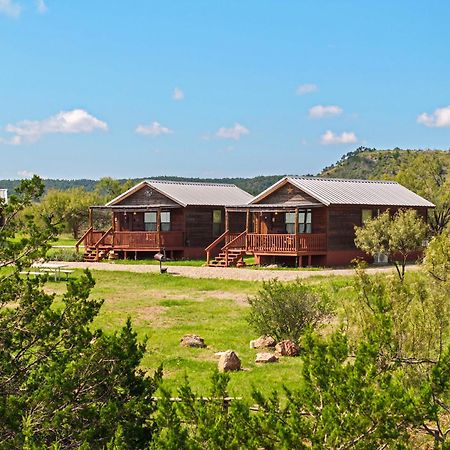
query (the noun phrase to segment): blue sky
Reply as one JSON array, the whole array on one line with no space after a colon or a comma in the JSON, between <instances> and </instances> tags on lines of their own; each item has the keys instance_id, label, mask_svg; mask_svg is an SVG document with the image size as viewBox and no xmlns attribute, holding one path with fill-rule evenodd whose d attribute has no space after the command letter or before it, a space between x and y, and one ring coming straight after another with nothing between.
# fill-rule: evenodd
<instances>
[{"instance_id":1,"label":"blue sky","mask_svg":"<svg viewBox=\"0 0 450 450\"><path fill-rule=\"evenodd\" d=\"M124 1L0 0L0 178L19 178L34 173L53 178L141 177L155 175L210 177L316 173L360 145L381 148L450 148L450 1L271 1L267 0L225 1Z\"/></svg>"}]
</instances>

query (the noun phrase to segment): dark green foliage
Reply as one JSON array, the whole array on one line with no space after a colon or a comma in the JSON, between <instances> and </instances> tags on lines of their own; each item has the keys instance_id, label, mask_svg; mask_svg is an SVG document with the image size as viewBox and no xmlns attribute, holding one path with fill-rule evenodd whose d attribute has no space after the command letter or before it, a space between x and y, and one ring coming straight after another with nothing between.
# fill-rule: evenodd
<instances>
[{"instance_id":1,"label":"dark green foliage","mask_svg":"<svg viewBox=\"0 0 450 450\"><path fill-rule=\"evenodd\" d=\"M38 178L23 183L4 211L6 221L0 232L0 282L0 449L22 448L43 449L54 445L58 448L105 448L107 444L129 449L147 448L152 437L153 427L150 416L153 410L152 396L160 376L148 377L138 369L146 344L139 344L129 320L119 332L109 336L92 328L92 322L98 313L103 301L88 298L95 281L87 270L82 277L67 284L67 290L60 300L45 291L45 278L25 279L18 274L20 270L46 251L48 239L56 230L47 219L45 231L38 228L31 216L25 220L27 238L15 239L15 233L24 231L16 215L43 191Z\"/></svg>"},{"instance_id":2,"label":"dark green foliage","mask_svg":"<svg viewBox=\"0 0 450 450\"><path fill-rule=\"evenodd\" d=\"M422 158L426 161L431 161L436 157L446 168L450 167L450 150L414 150L394 148L395 149L378 150L374 148L359 147L358 149L345 155L336 163L323 169L318 176L338 178L363 179L396 179L397 175L406 168L410 167L417 158ZM427 169L428 165L426 163L423 169Z\"/></svg>"},{"instance_id":3,"label":"dark green foliage","mask_svg":"<svg viewBox=\"0 0 450 450\"><path fill-rule=\"evenodd\" d=\"M263 283L263 286L255 296L248 299L251 309L248 318L250 324L259 334L269 335L278 340L287 339L297 341L306 328L315 326L330 313L330 305L328 300L323 294L298 280L291 283L282 283L277 280L271 280Z\"/></svg>"},{"instance_id":4,"label":"dark green foliage","mask_svg":"<svg viewBox=\"0 0 450 450\"><path fill-rule=\"evenodd\" d=\"M132 186L144 180L164 180L219 183L230 183L235 184L242 189L254 195L258 194L270 186L283 177L283 175L270 175L266 176L259 176L251 178L198 178L170 176L152 176L144 178L124 179L113 180L112 178L107 177L98 181L85 179L71 180L45 179L45 190L55 189L60 190L67 190L73 188L82 188L89 192L97 190L100 194L105 195L110 199ZM9 190L13 190L20 184L20 180L0 180L0 186ZM117 190L117 184L123 186Z\"/></svg>"}]
</instances>

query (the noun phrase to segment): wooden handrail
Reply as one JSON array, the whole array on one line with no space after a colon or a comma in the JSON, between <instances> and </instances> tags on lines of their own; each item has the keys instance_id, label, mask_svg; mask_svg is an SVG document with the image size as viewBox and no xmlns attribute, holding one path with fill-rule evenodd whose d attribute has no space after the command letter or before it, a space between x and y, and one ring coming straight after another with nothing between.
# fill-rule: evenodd
<instances>
[{"instance_id":1,"label":"wooden handrail","mask_svg":"<svg viewBox=\"0 0 450 450\"><path fill-rule=\"evenodd\" d=\"M99 259L99 247L102 242L106 237L113 229L112 225L100 238L95 244L94 246L96 250L96 254L95 259L97 262Z\"/></svg>"},{"instance_id":2,"label":"wooden handrail","mask_svg":"<svg viewBox=\"0 0 450 450\"><path fill-rule=\"evenodd\" d=\"M244 230L244 231L230 241L223 247L222 246L222 250L226 250L234 243L239 239L247 235L247 230Z\"/></svg>"},{"instance_id":3,"label":"wooden handrail","mask_svg":"<svg viewBox=\"0 0 450 450\"><path fill-rule=\"evenodd\" d=\"M92 225L81 237L75 244L76 251L78 254L79 250L79 247L82 241L84 241L85 237L94 230Z\"/></svg>"},{"instance_id":4,"label":"wooden handrail","mask_svg":"<svg viewBox=\"0 0 450 450\"><path fill-rule=\"evenodd\" d=\"M112 225L100 238L95 244L94 246L97 250L98 248L102 242L106 237L113 229Z\"/></svg>"},{"instance_id":5,"label":"wooden handrail","mask_svg":"<svg viewBox=\"0 0 450 450\"><path fill-rule=\"evenodd\" d=\"M228 236L229 232L229 230L226 230L226 231L212 242L209 246L205 248L205 250L207 257L207 264L209 264L210 260L210 251L214 248L224 239Z\"/></svg>"}]
</instances>

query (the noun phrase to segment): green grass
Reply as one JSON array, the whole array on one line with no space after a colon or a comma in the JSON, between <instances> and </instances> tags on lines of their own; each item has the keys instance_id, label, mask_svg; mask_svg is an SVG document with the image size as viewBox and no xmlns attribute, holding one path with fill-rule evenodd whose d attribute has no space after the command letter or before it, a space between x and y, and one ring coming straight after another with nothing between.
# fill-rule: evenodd
<instances>
[{"instance_id":1,"label":"green grass","mask_svg":"<svg viewBox=\"0 0 450 450\"><path fill-rule=\"evenodd\" d=\"M195 391L201 394L208 394L210 376L218 363L213 353L230 349L237 351L245 370L231 374L229 389L231 395L249 398L253 385L269 395L274 389L281 390L283 383L292 389L299 383L301 364L300 358L282 358L278 363L258 366L254 362L256 351L249 348L249 341L258 337L245 321L248 310L246 302L247 296L254 295L262 284L258 282L216 279L193 279L170 275L143 273L92 271L97 282L91 296L106 300L93 325L109 332L117 331L130 316L140 339L148 336L147 352L142 361L143 367L151 373L162 363L164 370L164 386L175 394L176 389L187 375ZM312 284L319 284L339 302L339 298L348 295L351 283L351 277L312 277L308 282ZM208 347L204 349L184 348L179 345L180 338L187 333L198 334L203 337ZM64 283L48 282L48 288L60 294L66 289Z\"/></svg>"},{"instance_id":2,"label":"green grass","mask_svg":"<svg viewBox=\"0 0 450 450\"><path fill-rule=\"evenodd\" d=\"M152 259L136 259L138 260L130 259L117 259L119 260L107 261L102 262L110 262L114 264L142 265L159 265L159 261ZM206 265L206 260L175 260L171 261L167 261L163 263L163 266L189 266L200 267Z\"/></svg>"},{"instance_id":3,"label":"green grass","mask_svg":"<svg viewBox=\"0 0 450 450\"><path fill-rule=\"evenodd\" d=\"M52 246L74 246L78 239L74 239L71 234L67 233L62 233L62 234L58 236L57 240L54 242L52 242Z\"/></svg>"}]
</instances>

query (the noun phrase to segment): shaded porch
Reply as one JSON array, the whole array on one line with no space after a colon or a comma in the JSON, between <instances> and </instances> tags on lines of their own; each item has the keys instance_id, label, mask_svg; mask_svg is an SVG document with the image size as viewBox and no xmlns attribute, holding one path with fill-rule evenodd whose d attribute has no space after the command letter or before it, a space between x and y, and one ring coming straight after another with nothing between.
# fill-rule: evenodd
<instances>
[{"instance_id":1,"label":"shaded porch","mask_svg":"<svg viewBox=\"0 0 450 450\"><path fill-rule=\"evenodd\" d=\"M85 259L94 261L98 261L108 256L116 257L119 252L126 256L128 252L158 252L164 249L170 252L183 250L185 244L184 211L180 208L137 206L124 207L110 206L92 206L89 210L89 228L76 243L76 250L79 251L79 247L83 242L85 250Z\"/></svg>"},{"instance_id":2,"label":"shaded porch","mask_svg":"<svg viewBox=\"0 0 450 450\"><path fill-rule=\"evenodd\" d=\"M305 207L270 205L254 205L238 208L227 208L225 220L226 231L205 249L207 256L207 264L217 266L243 265L243 255L254 255L259 263L265 256L295 257L297 266L311 265L314 257L326 255L327 249L327 217L325 208L314 205L305 205ZM219 253L213 260L214 250L217 254L217 248L221 248ZM236 230L240 226L242 230Z\"/></svg>"}]
</instances>

